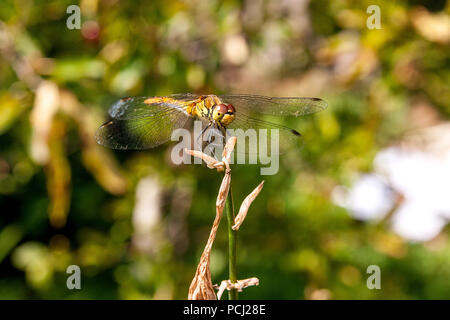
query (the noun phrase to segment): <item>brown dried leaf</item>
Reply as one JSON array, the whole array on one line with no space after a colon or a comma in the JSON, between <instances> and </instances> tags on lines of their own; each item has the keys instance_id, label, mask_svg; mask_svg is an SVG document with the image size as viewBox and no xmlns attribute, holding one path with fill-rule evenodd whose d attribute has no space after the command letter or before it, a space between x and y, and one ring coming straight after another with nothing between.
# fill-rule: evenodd
<instances>
[{"instance_id":1,"label":"brown dried leaf","mask_svg":"<svg viewBox=\"0 0 450 320\"><path fill-rule=\"evenodd\" d=\"M240 280L239 280L235 283L233 283L229 280L223 280L218 288L217 299L220 300L222 295L225 290L231 290L235 289L239 291L240 293L245 288L251 286L258 286L259 284L259 279L255 277L254 277L246 279Z\"/></svg>"},{"instance_id":2,"label":"brown dried leaf","mask_svg":"<svg viewBox=\"0 0 450 320\"><path fill-rule=\"evenodd\" d=\"M230 162L230 160L232 152L234 149L237 139L237 137L233 136L227 141L222 154L223 158L223 162L231 163Z\"/></svg>"},{"instance_id":3,"label":"brown dried leaf","mask_svg":"<svg viewBox=\"0 0 450 320\"><path fill-rule=\"evenodd\" d=\"M224 208L230 187L231 179L231 170L227 169L221 184L216 202L216 210L220 210L221 214Z\"/></svg>"},{"instance_id":4,"label":"brown dried leaf","mask_svg":"<svg viewBox=\"0 0 450 320\"><path fill-rule=\"evenodd\" d=\"M243 201L238 214L235 218L234 220L234 224L232 227L233 230L238 231L240 227L243 222L244 221L248 211L251 204L256 198L259 194L263 187L264 183L264 181L262 181Z\"/></svg>"},{"instance_id":5,"label":"brown dried leaf","mask_svg":"<svg viewBox=\"0 0 450 320\"><path fill-rule=\"evenodd\" d=\"M188 297L189 300L216 300L216 296L212 284L210 270L210 255L212 247L221 218L230 187L231 177L231 171L227 170L221 184L216 202L216 216L208 240L201 257L194 277L189 288Z\"/></svg>"},{"instance_id":6,"label":"brown dried leaf","mask_svg":"<svg viewBox=\"0 0 450 320\"><path fill-rule=\"evenodd\" d=\"M189 289L188 298L190 300L216 300L216 296L212 285L211 278L209 263L209 252L206 256L205 251L202 256L195 275L192 281Z\"/></svg>"},{"instance_id":7,"label":"brown dried leaf","mask_svg":"<svg viewBox=\"0 0 450 320\"><path fill-rule=\"evenodd\" d=\"M207 167L212 169L216 167L214 166L219 163L217 160L200 151L196 150L189 150L185 148L185 152L190 155L201 159L206 163Z\"/></svg>"}]
</instances>

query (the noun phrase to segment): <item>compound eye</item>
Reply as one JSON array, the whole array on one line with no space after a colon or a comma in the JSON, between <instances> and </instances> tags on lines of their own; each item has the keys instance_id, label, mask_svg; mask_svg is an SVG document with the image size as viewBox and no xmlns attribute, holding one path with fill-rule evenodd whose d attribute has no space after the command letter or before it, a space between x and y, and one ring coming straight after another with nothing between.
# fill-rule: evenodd
<instances>
[{"instance_id":1,"label":"compound eye","mask_svg":"<svg viewBox=\"0 0 450 320\"><path fill-rule=\"evenodd\" d=\"M228 108L227 112L231 114L234 114L235 113L235 109L233 105L229 104L226 106L228 107L227 110Z\"/></svg>"},{"instance_id":2,"label":"compound eye","mask_svg":"<svg viewBox=\"0 0 450 320\"><path fill-rule=\"evenodd\" d=\"M220 114L224 114L227 113L228 109L228 107L224 104L220 104L216 106L216 112Z\"/></svg>"}]
</instances>

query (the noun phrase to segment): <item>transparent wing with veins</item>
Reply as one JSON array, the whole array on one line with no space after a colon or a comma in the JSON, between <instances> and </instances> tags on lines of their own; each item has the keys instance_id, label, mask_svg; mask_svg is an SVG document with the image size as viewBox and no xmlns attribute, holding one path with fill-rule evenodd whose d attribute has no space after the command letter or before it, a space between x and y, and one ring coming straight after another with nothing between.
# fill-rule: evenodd
<instances>
[{"instance_id":1,"label":"transparent wing with veins","mask_svg":"<svg viewBox=\"0 0 450 320\"><path fill-rule=\"evenodd\" d=\"M162 102L147 104L144 101L149 97L131 97L120 100L110 108L109 113L112 119L103 124L97 131L95 137L97 142L102 145L114 149L133 149L135 150L153 148L169 140L174 130L185 127L188 121L194 119L187 114L181 106L170 103Z\"/></svg>"},{"instance_id":2,"label":"transparent wing with veins","mask_svg":"<svg viewBox=\"0 0 450 320\"><path fill-rule=\"evenodd\" d=\"M231 134L238 137L238 142L244 143L244 140L246 145L245 150L238 146L236 149L238 153L245 153L247 154L260 153L264 150L271 154L283 153L289 149L295 147L300 147L303 142L303 138L299 132L286 126L259 119L253 118L245 114L239 114L231 124L227 127L227 134ZM253 136L253 135L256 135L256 141ZM253 145L249 144L253 141Z\"/></svg>"},{"instance_id":3,"label":"transparent wing with veins","mask_svg":"<svg viewBox=\"0 0 450 320\"><path fill-rule=\"evenodd\" d=\"M298 97L272 97L256 95L237 94L233 95L220 95L219 98L223 101L232 105L248 114L261 114L277 116L301 116L314 113L323 110L327 107L327 103L323 100L318 98Z\"/></svg>"},{"instance_id":4,"label":"transparent wing with veins","mask_svg":"<svg viewBox=\"0 0 450 320\"><path fill-rule=\"evenodd\" d=\"M223 102L231 104L236 108L235 119L228 127L228 129L241 129L245 131L249 129L254 129L258 135L258 151L263 146L272 153L282 153L293 147L300 147L303 142L300 132L283 125L261 119L263 115L278 116L301 116L318 112L326 108L327 104L324 100L317 98L295 97L271 97L255 95L235 94L237 95L220 95L219 97ZM251 148L247 147L244 153L254 153ZM272 140L277 142L276 149L272 149Z\"/></svg>"}]
</instances>

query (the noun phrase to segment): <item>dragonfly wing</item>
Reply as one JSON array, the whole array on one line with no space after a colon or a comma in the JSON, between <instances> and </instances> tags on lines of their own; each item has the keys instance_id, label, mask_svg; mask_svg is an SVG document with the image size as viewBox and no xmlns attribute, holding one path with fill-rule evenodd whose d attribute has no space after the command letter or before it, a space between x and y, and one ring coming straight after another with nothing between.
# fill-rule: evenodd
<instances>
[{"instance_id":1,"label":"dragonfly wing","mask_svg":"<svg viewBox=\"0 0 450 320\"><path fill-rule=\"evenodd\" d=\"M114 149L120 149L124 150L129 149L137 150L153 148L169 140L174 130L185 126L188 120L192 118L180 106L161 102L149 104L144 103L145 97L134 97L122 99L111 108L109 113L112 119L103 124L97 131L95 137L97 142L102 145Z\"/></svg>"},{"instance_id":2,"label":"dragonfly wing","mask_svg":"<svg viewBox=\"0 0 450 320\"><path fill-rule=\"evenodd\" d=\"M231 104L239 111L239 109L247 111L247 113L258 113L277 116L300 116L317 112L327 108L327 103L323 100L319 98L295 97L273 97L254 95L236 94L234 95L220 95L219 97L223 102Z\"/></svg>"},{"instance_id":3,"label":"dragonfly wing","mask_svg":"<svg viewBox=\"0 0 450 320\"><path fill-rule=\"evenodd\" d=\"M291 148L300 147L303 141L302 135L298 131L282 125L254 118L242 113L237 115L236 119L227 127L227 134L235 135L238 139L237 146L238 153L244 153L248 154L257 153L263 151L263 148L272 154L283 153ZM243 146L239 146L240 143L245 146L245 150Z\"/></svg>"}]
</instances>

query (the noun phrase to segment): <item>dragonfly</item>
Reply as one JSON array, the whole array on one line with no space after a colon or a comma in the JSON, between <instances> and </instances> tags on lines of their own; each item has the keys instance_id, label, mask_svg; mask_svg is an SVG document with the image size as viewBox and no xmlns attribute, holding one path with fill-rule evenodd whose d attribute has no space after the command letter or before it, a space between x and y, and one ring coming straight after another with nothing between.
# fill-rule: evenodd
<instances>
[{"instance_id":1,"label":"dragonfly","mask_svg":"<svg viewBox=\"0 0 450 320\"><path fill-rule=\"evenodd\" d=\"M265 120L265 116L288 117L296 117L314 113L327 108L327 103L319 98L297 97L274 97L246 94L210 95L197 95L188 93L186 94L174 94L169 96L141 97L128 97L118 100L109 110L110 119L99 127L95 135L96 142L108 148L124 150L140 150L153 148L169 141L174 130L191 126L193 121L200 120L202 124L201 137L208 136L207 131L218 133L225 140L229 129L255 130L264 129L269 132L269 140L272 129L277 129L279 139L281 146L290 146L301 141L301 134L296 130L286 126ZM211 133L205 141L212 144Z\"/></svg>"}]
</instances>

